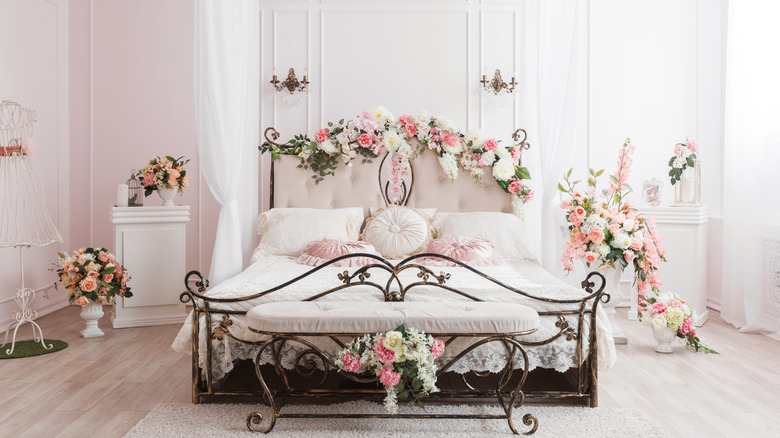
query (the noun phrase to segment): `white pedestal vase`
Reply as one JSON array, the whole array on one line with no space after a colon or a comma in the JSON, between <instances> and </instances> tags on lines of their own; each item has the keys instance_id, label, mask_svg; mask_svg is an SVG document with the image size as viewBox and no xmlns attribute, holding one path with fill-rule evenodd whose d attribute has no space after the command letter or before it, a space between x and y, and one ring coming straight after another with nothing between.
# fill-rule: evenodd
<instances>
[{"instance_id":1,"label":"white pedestal vase","mask_svg":"<svg viewBox=\"0 0 780 438\"><path fill-rule=\"evenodd\" d=\"M80 316L86 323L86 328L80 332L80 336L84 338L104 337L104 332L98 328L98 321L104 314L101 303L90 301L87 305L83 307Z\"/></svg>"},{"instance_id":2,"label":"white pedestal vase","mask_svg":"<svg viewBox=\"0 0 780 438\"><path fill-rule=\"evenodd\" d=\"M700 160L694 160L694 166L686 168L682 173L681 179L674 185L675 200L672 206L676 207L685 206L699 206L701 199L701 164Z\"/></svg>"},{"instance_id":3,"label":"white pedestal vase","mask_svg":"<svg viewBox=\"0 0 780 438\"><path fill-rule=\"evenodd\" d=\"M660 328L652 327L653 335L657 342L657 347L656 345L655 351L661 353L673 353L673 348L671 343L676 337L676 330L666 327Z\"/></svg>"},{"instance_id":4,"label":"white pedestal vase","mask_svg":"<svg viewBox=\"0 0 780 438\"><path fill-rule=\"evenodd\" d=\"M611 268L604 270L599 269L600 265L593 263L590 268L585 267L587 273L597 271L605 277L606 282L604 292L610 295L610 299L608 303L603 304L603 308L610 324L613 339L616 344L627 344L628 340L626 336L622 331L615 321L615 307L622 299L624 294L620 288L621 270L616 268Z\"/></svg>"},{"instance_id":5,"label":"white pedestal vase","mask_svg":"<svg viewBox=\"0 0 780 438\"><path fill-rule=\"evenodd\" d=\"M168 188L162 189L158 188L156 191L158 195L163 201L161 205L166 207L170 206L174 206L173 199L176 193L176 189L170 188L169 190Z\"/></svg>"}]
</instances>

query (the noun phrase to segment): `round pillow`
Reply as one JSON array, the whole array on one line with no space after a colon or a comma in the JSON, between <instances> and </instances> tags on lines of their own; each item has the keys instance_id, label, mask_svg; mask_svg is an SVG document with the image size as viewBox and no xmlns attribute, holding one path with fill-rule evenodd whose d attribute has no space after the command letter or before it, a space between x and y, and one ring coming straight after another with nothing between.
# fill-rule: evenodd
<instances>
[{"instance_id":1,"label":"round pillow","mask_svg":"<svg viewBox=\"0 0 780 438\"><path fill-rule=\"evenodd\" d=\"M400 259L419 252L432 240L432 229L429 222L421 215L410 208L395 206L383 210L368 220L363 234L361 238L375 247L387 259Z\"/></svg>"},{"instance_id":2,"label":"round pillow","mask_svg":"<svg viewBox=\"0 0 780 438\"><path fill-rule=\"evenodd\" d=\"M497 265L503 262L495 252L493 244L486 240L470 236L452 235L453 236L440 237L432 241L423 252L444 255L472 266L484 266ZM420 258L419 264L430 266L450 267L461 266L448 260L431 257Z\"/></svg>"},{"instance_id":3,"label":"round pillow","mask_svg":"<svg viewBox=\"0 0 780 438\"><path fill-rule=\"evenodd\" d=\"M379 256L380 255L372 245L366 242L348 242L329 239L323 239L307 243L303 248L301 254L296 260L298 263L313 266L318 266L340 256L349 254L366 253ZM376 260L368 257L351 257L332 264L329 266L338 267L351 267L364 266L376 262Z\"/></svg>"}]
</instances>

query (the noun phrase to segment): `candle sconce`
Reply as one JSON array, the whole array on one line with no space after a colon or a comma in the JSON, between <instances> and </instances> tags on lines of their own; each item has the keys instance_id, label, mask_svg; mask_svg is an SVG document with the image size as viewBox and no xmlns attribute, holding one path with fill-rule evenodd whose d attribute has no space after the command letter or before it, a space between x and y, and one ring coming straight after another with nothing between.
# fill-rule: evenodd
<instances>
[{"instance_id":1,"label":"candle sconce","mask_svg":"<svg viewBox=\"0 0 780 438\"><path fill-rule=\"evenodd\" d=\"M290 68L287 77L284 81L279 81L276 74L273 75L273 78L270 82L276 91L281 93L286 92L291 95L297 92L306 94L309 90L309 84L308 78L305 72L301 81L296 76L294 68Z\"/></svg>"},{"instance_id":2,"label":"candle sconce","mask_svg":"<svg viewBox=\"0 0 780 438\"><path fill-rule=\"evenodd\" d=\"M503 94L515 94L517 82L515 81L515 77L512 77L510 83L504 82L501 75L500 69L496 69L493 79L488 80L486 75L483 74L481 82L484 92L491 93L497 96Z\"/></svg>"}]
</instances>

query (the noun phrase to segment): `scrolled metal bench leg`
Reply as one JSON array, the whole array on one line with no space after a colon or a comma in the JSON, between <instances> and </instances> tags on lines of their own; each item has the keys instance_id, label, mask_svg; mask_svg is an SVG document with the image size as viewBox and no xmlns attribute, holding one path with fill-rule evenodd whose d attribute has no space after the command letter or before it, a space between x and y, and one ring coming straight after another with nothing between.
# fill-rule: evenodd
<instances>
[{"instance_id":1,"label":"scrolled metal bench leg","mask_svg":"<svg viewBox=\"0 0 780 438\"><path fill-rule=\"evenodd\" d=\"M279 339L272 337L262 344L257 354L255 361L255 370L261 385L264 392L264 397L271 409L271 414L270 423L267 428L263 429L257 428L264 420L262 413L258 412L251 412L247 418L246 423L249 430L253 432L269 433L274 427L279 414L279 409L282 407L277 407L274 399L274 395L266 383L260 365L260 357L264 350L270 345L274 343Z\"/></svg>"},{"instance_id":2,"label":"scrolled metal bench leg","mask_svg":"<svg viewBox=\"0 0 780 438\"><path fill-rule=\"evenodd\" d=\"M525 395L522 388L527 378L529 370L529 360L525 349L514 339L508 338L504 340L505 346L510 343L513 347L509 353L509 358L507 366L510 374L514 369L514 357L517 350L521 353L523 360L523 372L516 386L511 392L511 396L508 405L504 405L500 390L508 383L509 379L499 388L498 397L501 404L505 409L509 426L514 434L519 434L513 424L512 413L514 409L522 406L525 401ZM538 430L538 419L531 414L525 414L522 419L524 425L532 428L522 434L526 435L532 435Z\"/></svg>"}]
</instances>

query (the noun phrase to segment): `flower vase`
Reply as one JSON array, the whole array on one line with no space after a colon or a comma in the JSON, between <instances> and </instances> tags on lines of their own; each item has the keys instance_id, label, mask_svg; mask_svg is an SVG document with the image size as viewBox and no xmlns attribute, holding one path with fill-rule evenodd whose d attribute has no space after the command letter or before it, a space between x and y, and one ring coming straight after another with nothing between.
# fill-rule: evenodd
<instances>
[{"instance_id":1,"label":"flower vase","mask_svg":"<svg viewBox=\"0 0 780 438\"><path fill-rule=\"evenodd\" d=\"M671 328L665 327L660 328L652 326L653 335L657 342L657 347L656 345L655 351L661 353L673 353L673 348L671 343L677 336L677 331Z\"/></svg>"},{"instance_id":2,"label":"flower vase","mask_svg":"<svg viewBox=\"0 0 780 438\"><path fill-rule=\"evenodd\" d=\"M159 188L156 190L158 195L163 201L161 206L174 206L173 199L175 195L175 189L171 188Z\"/></svg>"},{"instance_id":3,"label":"flower vase","mask_svg":"<svg viewBox=\"0 0 780 438\"><path fill-rule=\"evenodd\" d=\"M620 302L624 295L620 287L620 280L622 271L618 268L609 268L601 270L601 264L597 263L588 268L586 265L586 272L590 272L595 270L605 277L606 282L604 288L604 293L610 295L610 300L603 305L604 310L610 324L612 336L615 344L627 344L627 338L615 321L615 316L616 312L615 308L616 304ZM597 281L595 288L601 287Z\"/></svg>"},{"instance_id":4,"label":"flower vase","mask_svg":"<svg viewBox=\"0 0 780 438\"><path fill-rule=\"evenodd\" d=\"M681 179L674 186L675 199L673 206L696 206L700 205L701 195L701 164L700 160L694 160L694 167L688 167L682 172Z\"/></svg>"},{"instance_id":5,"label":"flower vase","mask_svg":"<svg viewBox=\"0 0 780 438\"><path fill-rule=\"evenodd\" d=\"M86 338L103 337L104 333L98 326L98 321L104 314L101 303L92 301L89 301L88 304L83 307L80 316L86 323L86 328L80 332L81 337Z\"/></svg>"}]
</instances>

